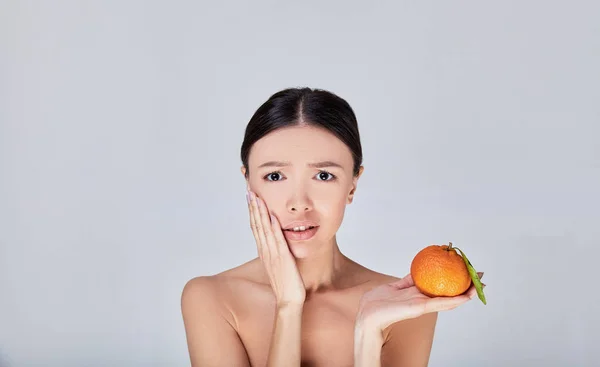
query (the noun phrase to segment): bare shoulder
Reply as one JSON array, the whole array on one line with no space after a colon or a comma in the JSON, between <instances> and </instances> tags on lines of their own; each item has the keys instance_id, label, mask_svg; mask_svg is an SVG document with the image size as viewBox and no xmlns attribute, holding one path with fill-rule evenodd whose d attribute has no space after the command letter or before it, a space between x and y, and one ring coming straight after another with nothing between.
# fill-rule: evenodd
<instances>
[{"instance_id":1,"label":"bare shoulder","mask_svg":"<svg viewBox=\"0 0 600 367\"><path fill-rule=\"evenodd\" d=\"M211 305L214 307L218 305L222 299L219 293L220 286L219 285L219 277L214 275L207 275L205 276L198 276L187 281L183 289L181 298L182 306L203 304L207 305Z\"/></svg>"},{"instance_id":2,"label":"bare shoulder","mask_svg":"<svg viewBox=\"0 0 600 367\"><path fill-rule=\"evenodd\" d=\"M224 297L223 296L221 280L218 276L212 275L210 276L198 276L187 281L182 291L181 298L181 305L184 321L194 320L205 315L212 315L209 317L221 319L232 326L235 330L233 320L229 315Z\"/></svg>"},{"instance_id":3,"label":"bare shoulder","mask_svg":"<svg viewBox=\"0 0 600 367\"><path fill-rule=\"evenodd\" d=\"M251 304L262 301L268 301L271 294L269 282L266 277L259 259L258 258L213 275L199 276L189 280L184 287L182 294L182 307L186 304L200 304L211 308L223 317L239 332L239 328L236 321L237 314Z\"/></svg>"},{"instance_id":4,"label":"bare shoulder","mask_svg":"<svg viewBox=\"0 0 600 367\"><path fill-rule=\"evenodd\" d=\"M181 296L181 307L192 366L210 366L225 365L250 366L247 352L241 340L234 310L237 306L233 303L241 298L232 295L244 295L250 292L239 292L255 283L252 279L253 271L253 264L245 264L218 274L194 277L185 284ZM222 347L227 344L227 348Z\"/></svg>"},{"instance_id":5,"label":"bare shoulder","mask_svg":"<svg viewBox=\"0 0 600 367\"><path fill-rule=\"evenodd\" d=\"M202 302L211 303L216 307L227 308L230 304L232 299L230 295L235 294L239 296L241 290L262 285L264 281L261 277L260 269L256 260L253 260L235 267L213 275L208 275L198 276L189 280L184 286L182 294L182 302L191 301L195 299L201 298Z\"/></svg>"}]
</instances>

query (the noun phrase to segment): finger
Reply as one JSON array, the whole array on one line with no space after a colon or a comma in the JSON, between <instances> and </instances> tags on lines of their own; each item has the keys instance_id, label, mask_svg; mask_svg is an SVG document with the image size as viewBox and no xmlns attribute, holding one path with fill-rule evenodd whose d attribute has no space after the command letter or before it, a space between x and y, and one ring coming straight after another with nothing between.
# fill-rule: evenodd
<instances>
[{"instance_id":1,"label":"finger","mask_svg":"<svg viewBox=\"0 0 600 367\"><path fill-rule=\"evenodd\" d=\"M254 236L258 254L261 258L262 260L262 247L258 236L257 229L255 224L254 217L251 200L251 193L248 189L246 195L246 196L249 214L249 219L250 225L253 235Z\"/></svg>"},{"instance_id":2,"label":"finger","mask_svg":"<svg viewBox=\"0 0 600 367\"><path fill-rule=\"evenodd\" d=\"M477 274L480 280L481 278L482 280L482 278L484 274L484 272L477 272Z\"/></svg>"},{"instance_id":3,"label":"finger","mask_svg":"<svg viewBox=\"0 0 600 367\"><path fill-rule=\"evenodd\" d=\"M468 290L465 294L471 298L475 298L473 297L477 296L477 290L475 286L473 284ZM485 283L482 283L482 288L484 288L486 287Z\"/></svg>"},{"instance_id":4,"label":"finger","mask_svg":"<svg viewBox=\"0 0 600 367\"><path fill-rule=\"evenodd\" d=\"M267 242L264 230L264 225L261 218L259 210L259 200L255 193L252 202L252 206L254 217L255 224L257 229L257 233L262 247L264 256L267 260L270 259L272 254Z\"/></svg>"},{"instance_id":5,"label":"finger","mask_svg":"<svg viewBox=\"0 0 600 367\"><path fill-rule=\"evenodd\" d=\"M414 282L411 274L409 274L397 281L388 284L398 289L401 289L409 287L414 286Z\"/></svg>"},{"instance_id":6,"label":"finger","mask_svg":"<svg viewBox=\"0 0 600 367\"><path fill-rule=\"evenodd\" d=\"M256 194L250 191L250 201L251 213L255 229L257 242L259 246L264 259L268 261L270 258L270 252L268 246L266 246L266 239L264 234L263 227L258 209L257 198Z\"/></svg>"},{"instance_id":7,"label":"finger","mask_svg":"<svg viewBox=\"0 0 600 367\"><path fill-rule=\"evenodd\" d=\"M453 309L465 303L470 300L470 297L466 295L461 296L449 297L436 297L428 300L425 304L425 313L436 312L444 311Z\"/></svg>"},{"instance_id":8,"label":"finger","mask_svg":"<svg viewBox=\"0 0 600 367\"><path fill-rule=\"evenodd\" d=\"M283 253L285 251L289 251L289 248L286 240L284 235L283 234L280 223L276 217L275 215L271 214L272 225L272 229L276 241L276 245L279 249L279 253Z\"/></svg>"},{"instance_id":9,"label":"finger","mask_svg":"<svg viewBox=\"0 0 600 367\"><path fill-rule=\"evenodd\" d=\"M271 255L275 256L279 256L279 249L276 243L275 237L273 233L271 220L266 203L261 198L257 197L256 199L258 208L261 225L263 229L265 237L265 244L268 248Z\"/></svg>"},{"instance_id":10,"label":"finger","mask_svg":"<svg viewBox=\"0 0 600 367\"><path fill-rule=\"evenodd\" d=\"M476 293L476 289L474 285L472 285L465 294L466 295L471 299L476 296L477 292Z\"/></svg>"}]
</instances>

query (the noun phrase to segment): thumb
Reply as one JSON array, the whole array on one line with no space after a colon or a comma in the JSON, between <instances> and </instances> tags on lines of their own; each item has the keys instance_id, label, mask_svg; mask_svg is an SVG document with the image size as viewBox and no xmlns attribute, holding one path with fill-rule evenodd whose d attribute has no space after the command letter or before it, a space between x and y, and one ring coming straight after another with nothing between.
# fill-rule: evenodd
<instances>
[{"instance_id":1,"label":"thumb","mask_svg":"<svg viewBox=\"0 0 600 367\"><path fill-rule=\"evenodd\" d=\"M397 281L390 283L388 284L398 289L402 289L414 286L414 282L412 278L411 274L409 274Z\"/></svg>"}]
</instances>

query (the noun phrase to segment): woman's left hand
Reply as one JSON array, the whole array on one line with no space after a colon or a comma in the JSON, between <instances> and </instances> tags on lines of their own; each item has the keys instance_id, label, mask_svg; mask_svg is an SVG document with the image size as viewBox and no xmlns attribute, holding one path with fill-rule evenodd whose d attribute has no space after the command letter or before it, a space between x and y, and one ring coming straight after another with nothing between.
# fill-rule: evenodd
<instances>
[{"instance_id":1,"label":"woman's left hand","mask_svg":"<svg viewBox=\"0 0 600 367\"><path fill-rule=\"evenodd\" d=\"M395 282L376 287L363 295L360 302L359 311L357 317L357 323L376 332L381 332L390 325L401 320L416 318L424 314L454 309L477 296L476 290L473 284L464 294L452 297L430 297L423 294L417 289L410 274L400 280ZM479 278L482 279L483 273L478 273Z\"/></svg>"}]
</instances>

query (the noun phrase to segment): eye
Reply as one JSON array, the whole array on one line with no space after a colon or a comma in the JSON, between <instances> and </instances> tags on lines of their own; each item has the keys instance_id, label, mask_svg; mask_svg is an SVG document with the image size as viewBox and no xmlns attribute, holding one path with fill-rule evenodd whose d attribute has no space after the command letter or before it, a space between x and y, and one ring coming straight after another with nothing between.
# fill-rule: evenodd
<instances>
[{"instance_id":1,"label":"eye","mask_svg":"<svg viewBox=\"0 0 600 367\"><path fill-rule=\"evenodd\" d=\"M279 171L275 171L269 173L263 177L264 180L271 181L271 182L280 181L284 179L283 175ZM331 173L326 171L320 171L317 175L317 180L324 181L333 181L337 179L337 177Z\"/></svg>"},{"instance_id":2,"label":"eye","mask_svg":"<svg viewBox=\"0 0 600 367\"><path fill-rule=\"evenodd\" d=\"M280 181L282 178L282 176L280 172L276 171L277 172L272 172L263 177L265 180L270 181Z\"/></svg>"},{"instance_id":3,"label":"eye","mask_svg":"<svg viewBox=\"0 0 600 367\"><path fill-rule=\"evenodd\" d=\"M316 176L320 179L318 180L327 181L334 181L336 178L336 176L326 171L322 171ZM327 178L328 176L332 178L328 180Z\"/></svg>"}]
</instances>

